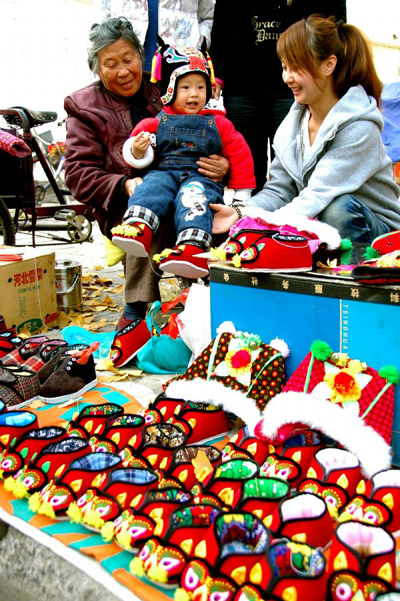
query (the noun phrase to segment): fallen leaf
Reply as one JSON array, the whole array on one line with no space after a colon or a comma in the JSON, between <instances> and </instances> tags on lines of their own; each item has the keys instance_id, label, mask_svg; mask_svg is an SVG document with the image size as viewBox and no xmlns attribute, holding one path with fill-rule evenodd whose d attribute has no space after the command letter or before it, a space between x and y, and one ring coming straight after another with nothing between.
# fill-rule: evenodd
<instances>
[{"instance_id":1,"label":"fallen leaf","mask_svg":"<svg viewBox=\"0 0 400 601\"><path fill-rule=\"evenodd\" d=\"M96 371L108 371L117 374L119 374L119 370L113 365L110 359L106 358L107 359L100 359L96 364Z\"/></svg>"},{"instance_id":2,"label":"fallen leaf","mask_svg":"<svg viewBox=\"0 0 400 601\"><path fill-rule=\"evenodd\" d=\"M39 400L36 400L31 403L30 403L29 407L32 409L37 409L42 407L46 404Z\"/></svg>"},{"instance_id":3,"label":"fallen leaf","mask_svg":"<svg viewBox=\"0 0 400 601\"><path fill-rule=\"evenodd\" d=\"M68 316L64 311L60 311L58 318L58 324L60 329L66 328L69 323L70 320Z\"/></svg>"},{"instance_id":4,"label":"fallen leaf","mask_svg":"<svg viewBox=\"0 0 400 601\"><path fill-rule=\"evenodd\" d=\"M119 294L123 293L124 289L124 286L121 284L112 289L112 292L115 294Z\"/></svg>"},{"instance_id":5,"label":"fallen leaf","mask_svg":"<svg viewBox=\"0 0 400 601\"><path fill-rule=\"evenodd\" d=\"M132 376L131 376L127 374L118 374L120 375L110 376L101 376L100 375L99 380L104 383L109 383L121 381L130 380Z\"/></svg>"}]
</instances>

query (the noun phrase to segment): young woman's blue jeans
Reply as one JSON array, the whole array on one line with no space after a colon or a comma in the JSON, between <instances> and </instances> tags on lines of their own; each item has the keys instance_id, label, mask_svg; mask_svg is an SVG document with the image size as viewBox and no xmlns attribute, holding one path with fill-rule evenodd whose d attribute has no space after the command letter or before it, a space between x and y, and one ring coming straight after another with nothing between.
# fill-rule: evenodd
<instances>
[{"instance_id":1,"label":"young woman's blue jeans","mask_svg":"<svg viewBox=\"0 0 400 601\"><path fill-rule=\"evenodd\" d=\"M339 232L342 238L348 238L354 242L361 242L369 244L377 237L391 231L391 228L386 224L374 213L354 196L349 194L339 196L335 199L319 214L318 219L336 228Z\"/></svg>"}]
</instances>

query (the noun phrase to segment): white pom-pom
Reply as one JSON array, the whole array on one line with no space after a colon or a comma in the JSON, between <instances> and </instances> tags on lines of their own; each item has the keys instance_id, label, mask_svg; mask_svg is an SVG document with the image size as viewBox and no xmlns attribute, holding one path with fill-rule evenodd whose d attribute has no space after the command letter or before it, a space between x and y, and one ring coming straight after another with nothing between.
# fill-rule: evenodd
<instances>
[{"instance_id":1,"label":"white pom-pom","mask_svg":"<svg viewBox=\"0 0 400 601\"><path fill-rule=\"evenodd\" d=\"M290 355L290 350L287 344L283 339L275 338L268 344L275 349L280 352L283 357L286 358Z\"/></svg>"},{"instance_id":2,"label":"white pom-pom","mask_svg":"<svg viewBox=\"0 0 400 601\"><path fill-rule=\"evenodd\" d=\"M225 332L234 333L236 332L236 328L232 321L223 321L217 329L217 333L220 334Z\"/></svg>"}]
</instances>

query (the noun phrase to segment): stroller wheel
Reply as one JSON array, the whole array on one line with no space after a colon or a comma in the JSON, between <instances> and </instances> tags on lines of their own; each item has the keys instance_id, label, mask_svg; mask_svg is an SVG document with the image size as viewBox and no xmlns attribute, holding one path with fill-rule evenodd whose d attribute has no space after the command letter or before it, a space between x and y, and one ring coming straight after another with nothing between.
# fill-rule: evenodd
<instances>
[{"instance_id":1,"label":"stroller wheel","mask_svg":"<svg viewBox=\"0 0 400 601\"><path fill-rule=\"evenodd\" d=\"M68 234L72 241L77 242L91 241L92 227L92 223L83 215L76 215L71 218L67 218L67 230Z\"/></svg>"}]
</instances>

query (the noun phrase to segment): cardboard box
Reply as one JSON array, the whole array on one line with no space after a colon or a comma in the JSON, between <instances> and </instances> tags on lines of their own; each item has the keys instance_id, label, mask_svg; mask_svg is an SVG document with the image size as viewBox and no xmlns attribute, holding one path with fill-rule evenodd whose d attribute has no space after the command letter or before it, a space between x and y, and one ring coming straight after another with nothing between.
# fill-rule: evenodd
<instances>
[{"instance_id":1,"label":"cardboard box","mask_svg":"<svg viewBox=\"0 0 400 601\"><path fill-rule=\"evenodd\" d=\"M0 251L3 255L10 254L22 254L24 260L16 261L0 261L0 313L3 317L8 328L16 328L18 332L23 330L33 333L44 326L51 327L57 324L58 317L56 296L55 275L55 254L37 250L27 247L21 248L0 246Z\"/></svg>"},{"instance_id":2,"label":"cardboard box","mask_svg":"<svg viewBox=\"0 0 400 601\"><path fill-rule=\"evenodd\" d=\"M259 334L266 344L277 337L285 340L291 352L285 363L287 378L291 375L309 351L313 341L319 339L328 343L333 351L347 353L352 359L360 359L379 371L385 365L395 365L400 371L400 286L363 286L348 277L338 277L314 273L286 274L253 274L221 264L210 267L211 319L211 333L214 338L218 326L224 321L231 320L237 329ZM394 453L393 464L400 466L400 383L395 391L395 409L392 444Z\"/></svg>"}]
</instances>

